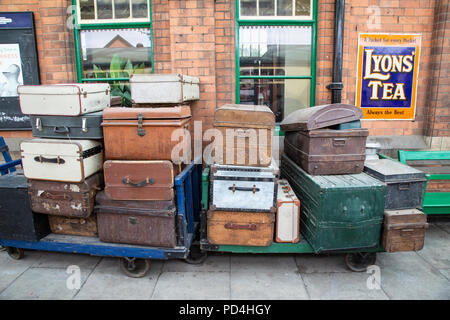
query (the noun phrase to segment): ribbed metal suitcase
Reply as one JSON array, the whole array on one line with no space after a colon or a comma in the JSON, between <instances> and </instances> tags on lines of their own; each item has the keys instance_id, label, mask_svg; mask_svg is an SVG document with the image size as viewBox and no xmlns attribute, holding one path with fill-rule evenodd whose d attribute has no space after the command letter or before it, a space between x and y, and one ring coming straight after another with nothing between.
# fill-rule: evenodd
<instances>
[{"instance_id":1,"label":"ribbed metal suitcase","mask_svg":"<svg viewBox=\"0 0 450 320\"><path fill-rule=\"evenodd\" d=\"M132 102L135 104L149 104L170 104L168 103L176 104L199 99L199 78L187 76L180 74L134 74L130 76L130 86Z\"/></svg>"},{"instance_id":2,"label":"ribbed metal suitcase","mask_svg":"<svg viewBox=\"0 0 450 320\"><path fill-rule=\"evenodd\" d=\"M102 118L102 112L101 111L73 117L61 116L30 116L30 120L32 127L32 133L33 137L50 138L77 139L103 139L103 131L101 126Z\"/></svg>"},{"instance_id":3,"label":"ribbed metal suitcase","mask_svg":"<svg viewBox=\"0 0 450 320\"><path fill-rule=\"evenodd\" d=\"M52 215L80 218L86 218L90 216L94 209L95 203L95 197L98 191L103 189L104 183L103 174L99 172L87 178L81 183L72 183L52 181L36 180L28 180L28 193L30 198L32 209L35 212Z\"/></svg>"},{"instance_id":4,"label":"ribbed metal suitcase","mask_svg":"<svg viewBox=\"0 0 450 320\"><path fill-rule=\"evenodd\" d=\"M383 218L386 192L386 185L380 181L364 173L349 175L321 175L313 176L308 174L286 156L283 154L281 162L281 176L288 180L301 203L301 216L300 229L302 234L316 252L370 248L377 247L380 243L381 230Z\"/></svg>"},{"instance_id":5,"label":"ribbed metal suitcase","mask_svg":"<svg viewBox=\"0 0 450 320\"><path fill-rule=\"evenodd\" d=\"M107 198L104 192L100 192L96 198L96 208L98 227L98 234L101 241L108 242L123 243L162 247L175 247L177 242L175 217L176 215L176 208L173 201L121 201L111 200Z\"/></svg>"},{"instance_id":6,"label":"ribbed metal suitcase","mask_svg":"<svg viewBox=\"0 0 450 320\"><path fill-rule=\"evenodd\" d=\"M387 159L366 161L364 169L365 173L366 173L387 184L387 192L386 196L385 209L402 209L421 208L424 194L424 185L426 181L425 173L421 171L399 162Z\"/></svg>"},{"instance_id":7,"label":"ribbed metal suitcase","mask_svg":"<svg viewBox=\"0 0 450 320\"><path fill-rule=\"evenodd\" d=\"M45 139L35 138L37 139L25 140L20 144L22 161L25 176L29 179L70 182L82 182L88 177L97 172L102 170L103 160L102 144L98 141L92 140L73 140L51 139Z\"/></svg>"},{"instance_id":8,"label":"ribbed metal suitcase","mask_svg":"<svg viewBox=\"0 0 450 320\"><path fill-rule=\"evenodd\" d=\"M9 174L0 176L0 239L27 241L38 241L50 233L49 223L46 215L32 212L31 206L27 190L27 179L21 172L17 171Z\"/></svg>"},{"instance_id":9,"label":"ribbed metal suitcase","mask_svg":"<svg viewBox=\"0 0 450 320\"><path fill-rule=\"evenodd\" d=\"M237 211L260 212L270 212L275 213L276 209L277 189L279 170L273 159L271 165L267 167L234 166L220 165L212 165L210 176L210 209L220 211Z\"/></svg>"},{"instance_id":10,"label":"ribbed metal suitcase","mask_svg":"<svg viewBox=\"0 0 450 320\"><path fill-rule=\"evenodd\" d=\"M280 179L278 184L277 205L276 221L275 238L276 242L282 242L295 243L299 242L300 202L290 186L288 181L284 179Z\"/></svg>"},{"instance_id":11,"label":"ribbed metal suitcase","mask_svg":"<svg viewBox=\"0 0 450 320\"><path fill-rule=\"evenodd\" d=\"M105 187L105 195L112 200L172 200L174 197L173 185L174 181L174 170L172 162L168 161L131 161L109 160L104 163Z\"/></svg>"},{"instance_id":12,"label":"ribbed metal suitcase","mask_svg":"<svg viewBox=\"0 0 450 320\"><path fill-rule=\"evenodd\" d=\"M17 89L22 113L30 115L76 116L98 111L110 106L111 100L110 91L110 85L107 83L97 83L93 84L85 83L74 83L70 84L38 85L19 85Z\"/></svg>"}]
</instances>

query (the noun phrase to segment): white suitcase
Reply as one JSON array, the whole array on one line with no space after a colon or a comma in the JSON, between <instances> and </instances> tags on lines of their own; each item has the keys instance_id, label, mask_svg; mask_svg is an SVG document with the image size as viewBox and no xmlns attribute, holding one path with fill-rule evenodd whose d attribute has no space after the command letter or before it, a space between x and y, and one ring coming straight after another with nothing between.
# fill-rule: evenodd
<instances>
[{"instance_id":1,"label":"white suitcase","mask_svg":"<svg viewBox=\"0 0 450 320\"><path fill-rule=\"evenodd\" d=\"M32 139L24 141L20 144L21 152L22 164L25 177L29 179L69 182L82 182L88 177L97 172L102 170L103 160L102 143L92 140L72 140L50 139Z\"/></svg>"},{"instance_id":2,"label":"white suitcase","mask_svg":"<svg viewBox=\"0 0 450 320\"><path fill-rule=\"evenodd\" d=\"M276 230L275 234L276 242L282 242L295 243L299 242L300 207L300 202L291 188L287 180L281 178L278 185L277 205L276 224Z\"/></svg>"},{"instance_id":3,"label":"white suitcase","mask_svg":"<svg viewBox=\"0 0 450 320\"><path fill-rule=\"evenodd\" d=\"M30 115L76 116L103 110L105 108L110 106L111 97L110 96L110 85L106 83L96 83L92 84L80 83L72 84L38 85L20 85L17 89L19 96L19 100L22 113Z\"/></svg>"},{"instance_id":4,"label":"white suitcase","mask_svg":"<svg viewBox=\"0 0 450 320\"><path fill-rule=\"evenodd\" d=\"M132 102L136 104L176 104L199 99L199 79L194 77L187 76L180 74L135 74L130 76L130 87Z\"/></svg>"}]
</instances>

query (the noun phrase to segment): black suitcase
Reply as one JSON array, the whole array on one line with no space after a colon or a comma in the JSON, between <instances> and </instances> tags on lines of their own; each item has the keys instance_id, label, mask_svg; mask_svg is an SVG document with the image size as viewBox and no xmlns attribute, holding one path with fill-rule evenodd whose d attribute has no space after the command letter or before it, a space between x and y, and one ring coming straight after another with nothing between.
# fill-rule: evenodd
<instances>
[{"instance_id":1,"label":"black suitcase","mask_svg":"<svg viewBox=\"0 0 450 320\"><path fill-rule=\"evenodd\" d=\"M95 112L73 117L65 116L30 116L30 120L32 125L32 133L33 137L50 138L93 139L103 139L103 133L101 125L102 119L102 111Z\"/></svg>"},{"instance_id":2,"label":"black suitcase","mask_svg":"<svg viewBox=\"0 0 450 320\"><path fill-rule=\"evenodd\" d=\"M38 241L50 233L50 229L48 219L46 215L32 212L27 189L27 180L21 172L16 172L6 175L0 176L0 238L10 240L33 241Z\"/></svg>"}]
</instances>

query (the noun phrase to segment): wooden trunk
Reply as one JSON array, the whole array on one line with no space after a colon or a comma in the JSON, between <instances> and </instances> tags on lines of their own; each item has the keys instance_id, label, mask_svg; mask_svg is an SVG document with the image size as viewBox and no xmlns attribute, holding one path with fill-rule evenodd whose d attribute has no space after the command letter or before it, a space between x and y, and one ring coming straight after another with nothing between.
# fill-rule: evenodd
<instances>
[{"instance_id":1,"label":"wooden trunk","mask_svg":"<svg viewBox=\"0 0 450 320\"><path fill-rule=\"evenodd\" d=\"M419 210L415 209L405 209L403 210L386 210L384 217L384 225L382 237L382 245L387 252L410 251L417 251L422 249L424 244L425 229L428 228L427 218L425 214Z\"/></svg>"},{"instance_id":2,"label":"wooden trunk","mask_svg":"<svg viewBox=\"0 0 450 320\"><path fill-rule=\"evenodd\" d=\"M172 200L174 197L173 185L174 181L174 171L173 164L169 161L131 161L109 160L104 163L105 185L105 193L111 200Z\"/></svg>"},{"instance_id":3,"label":"wooden trunk","mask_svg":"<svg viewBox=\"0 0 450 320\"><path fill-rule=\"evenodd\" d=\"M274 231L274 225L275 217L274 213L250 212L222 211L217 211L209 210L207 214L207 239L210 244L221 245L265 246L269 246L273 243Z\"/></svg>"},{"instance_id":4,"label":"wooden trunk","mask_svg":"<svg viewBox=\"0 0 450 320\"><path fill-rule=\"evenodd\" d=\"M216 110L215 114L214 127L221 133L222 137L221 141L216 141L217 150L222 150L222 155L216 153L215 162L219 164L253 166L268 166L271 164L272 152L272 141L273 131L275 127L275 117L271 110L266 106L234 105L224 105Z\"/></svg>"},{"instance_id":5,"label":"wooden trunk","mask_svg":"<svg viewBox=\"0 0 450 320\"><path fill-rule=\"evenodd\" d=\"M67 235L86 236L95 237L98 235L97 224L97 219L95 214L91 214L88 218L76 218L59 216L55 216L49 215L48 218L51 230L53 233Z\"/></svg>"},{"instance_id":6,"label":"wooden trunk","mask_svg":"<svg viewBox=\"0 0 450 320\"><path fill-rule=\"evenodd\" d=\"M179 107L161 108L106 108L103 112L103 120L102 124L104 137L105 151L105 160L171 160L176 163L183 162L182 155L186 156L181 150L188 151L188 147L190 142L189 133L189 129L191 117L190 106L177 106ZM180 130L175 133L176 137L176 141L170 141L175 130ZM172 158L172 150L174 154L178 158Z\"/></svg>"}]
</instances>

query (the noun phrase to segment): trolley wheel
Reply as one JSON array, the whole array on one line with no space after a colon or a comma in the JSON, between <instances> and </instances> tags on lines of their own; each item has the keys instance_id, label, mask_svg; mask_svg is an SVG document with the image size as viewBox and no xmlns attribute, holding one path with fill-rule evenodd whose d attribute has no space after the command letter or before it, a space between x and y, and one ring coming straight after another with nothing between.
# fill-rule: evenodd
<instances>
[{"instance_id":1,"label":"trolley wheel","mask_svg":"<svg viewBox=\"0 0 450 320\"><path fill-rule=\"evenodd\" d=\"M15 260L19 260L23 258L24 256L24 250L21 248L10 247L6 247L6 250L8 254L11 258Z\"/></svg>"},{"instance_id":2,"label":"trolley wheel","mask_svg":"<svg viewBox=\"0 0 450 320\"><path fill-rule=\"evenodd\" d=\"M189 264L201 264L206 260L207 256L207 252L201 250L199 245L194 245L196 246L191 246L188 256L185 258L185 262Z\"/></svg>"},{"instance_id":3,"label":"trolley wheel","mask_svg":"<svg viewBox=\"0 0 450 320\"><path fill-rule=\"evenodd\" d=\"M145 276L148 272L150 270L151 264L150 260L148 259L133 258L123 257L124 258L119 258L119 264L122 271L128 276L134 278L140 278Z\"/></svg>"},{"instance_id":4,"label":"trolley wheel","mask_svg":"<svg viewBox=\"0 0 450 320\"><path fill-rule=\"evenodd\" d=\"M362 272L366 271L368 266L375 264L376 260L376 253L374 252L356 252L354 253L347 253L344 258L347 266L350 270L357 272Z\"/></svg>"}]
</instances>

